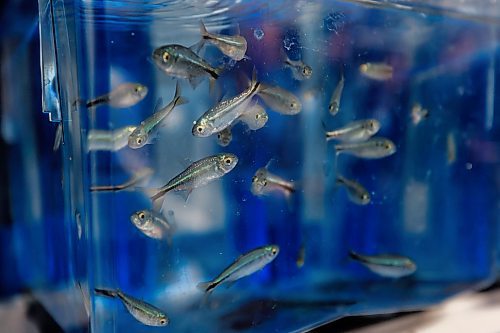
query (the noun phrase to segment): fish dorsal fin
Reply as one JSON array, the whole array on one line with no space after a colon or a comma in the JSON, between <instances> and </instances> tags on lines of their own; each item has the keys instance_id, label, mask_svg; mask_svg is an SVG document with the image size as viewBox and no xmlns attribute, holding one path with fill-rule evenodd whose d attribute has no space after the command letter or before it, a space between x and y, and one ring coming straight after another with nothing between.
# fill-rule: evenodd
<instances>
[{"instance_id":1,"label":"fish dorsal fin","mask_svg":"<svg viewBox=\"0 0 500 333\"><path fill-rule=\"evenodd\" d=\"M189 47L189 49L195 53L195 54L199 55L201 54L199 54L201 50L204 46L205 45L205 41L206 40L202 39L201 40L194 44Z\"/></svg>"}]
</instances>

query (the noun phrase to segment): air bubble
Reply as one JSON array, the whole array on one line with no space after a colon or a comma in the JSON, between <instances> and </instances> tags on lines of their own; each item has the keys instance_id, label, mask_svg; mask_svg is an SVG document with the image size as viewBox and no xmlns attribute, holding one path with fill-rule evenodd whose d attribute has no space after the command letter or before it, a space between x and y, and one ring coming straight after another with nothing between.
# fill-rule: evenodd
<instances>
[{"instance_id":1,"label":"air bubble","mask_svg":"<svg viewBox=\"0 0 500 333\"><path fill-rule=\"evenodd\" d=\"M327 29L336 33L337 34L343 30L345 23L345 19L346 17L344 13L340 12L331 12L324 20L324 24Z\"/></svg>"},{"instance_id":2,"label":"air bubble","mask_svg":"<svg viewBox=\"0 0 500 333\"><path fill-rule=\"evenodd\" d=\"M265 35L263 30L260 28L258 28L254 30L254 36L257 40L261 40L264 36Z\"/></svg>"}]
</instances>

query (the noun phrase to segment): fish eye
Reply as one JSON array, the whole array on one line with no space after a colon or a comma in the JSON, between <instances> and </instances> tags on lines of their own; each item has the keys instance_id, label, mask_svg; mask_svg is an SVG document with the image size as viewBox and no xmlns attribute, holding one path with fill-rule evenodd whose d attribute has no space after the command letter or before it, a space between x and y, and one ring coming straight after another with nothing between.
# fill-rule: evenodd
<instances>
[{"instance_id":1,"label":"fish eye","mask_svg":"<svg viewBox=\"0 0 500 333\"><path fill-rule=\"evenodd\" d=\"M136 139L136 143L139 144L143 143L142 142L142 140L140 137Z\"/></svg>"},{"instance_id":2,"label":"fish eye","mask_svg":"<svg viewBox=\"0 0 500 333\"><path fill-rule=\"evenodd\" d=\"M219 139L221 138L221 134L219 132L217 135L218 140Z\"/></svg>"},{"instance_id":3,"label":"fish eye","mask_svg":"<svg viewBox=\"0 0 500 333\"><path fill-rule=\"evenodd\" d=\"M139 218L141 219L145 219L145 213L144 212L140 212L138 215Z\"/></svg>"},{"instance_id":4,"label":"fish eye","mask_svg":"<svg viewBox=\"0 0 500 333\"><path fill-rule=\"evenodd\" d=\"M258 114L257 115L256 113L255 118L257 121L260 117L260 115Z\"/></svg>"},{"instance_id":5,"label":"fish eye","mask_svg":"<svg viewBox=\"0 0 500 333\"><path fill-rule=\"evenodd\" d=\"M167 52L164 52L163 55L163 61L166 62L169 60L170 56L171 55Z\"/></svg>"},{"instance_id":6,"label":"fish eye","mask_svg":"<svg viewBox=\"0 0 500 333\"><path fill-rule=\"evenodd\" d=\"M274 255L277 253L277 249L276 248L272 248L271 253L272 251L273 256Z\"/></svg>"},{"instance_id":7,"label":"fish eye","mask_svg":"<svg viewBox=\"0 0 500 333\"><path fill-rule=\"evenodd\" d=\"M162 318L161 320L160 318L160 324L164 325L164 323L165 325L167 321L165 320L167 319Z\"/></svg>"},{"instance_id":8,"label":"fish eye","mask_svg":"<svg viewBox=\"0 0 500 333\"><path fill-rule=\"evenodd\" d=\"M196 128L197 132L202 133L204 129L203 126L199 126Z\"/></svg>"},{"instance_id":9,"label":"fish eye","mask_svg":"<svg viewBox=\"0 0 500 333\"><path fill-rule=\"evenodd\" d=\"M290 105L291 108L295 108L296 107L296 103L294 102L293 101Z\"/></svg>"},{"instance_id":10,"label":"fish eye","mask_svg":"<svg viewBox=\"0 0 500 333\"><path fill-rule=\"evenodd\" d=\"M232 160L231 158L226 158L225 161L226 164L229 165L231 164Z\"/></svg>"},{"instance_id":11,"label":"fish eye","mask_svg":"<svg viewBox=\"0 0 500 333\"><path fill-rule=\"evenodd\" d=\"M388 150L392 148L391 147L389 144L385 144L384 147L384 148Z\"/></svg>"}]
</instances>

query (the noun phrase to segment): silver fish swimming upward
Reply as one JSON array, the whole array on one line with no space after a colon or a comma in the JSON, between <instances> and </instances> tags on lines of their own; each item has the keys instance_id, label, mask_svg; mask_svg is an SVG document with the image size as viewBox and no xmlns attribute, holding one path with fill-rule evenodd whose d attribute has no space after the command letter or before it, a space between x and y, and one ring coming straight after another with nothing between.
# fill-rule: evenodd
<instances>
[{"instance_id":1,"label":"silver fish swimming upward","mask_svg":"<svg viewBox=\"0 0 500 333\"><path fill-rule=\"evenodd\" d=\"M238 34L233 36L209 33L206 29L204 23L200 20L200 31L202 38L204 42L208 42L214 45L224 54L237 61L242 60L245 56L247 48L247 43L246 39Z\"/></svg>"},{"instance_id":2,"label":"silver fish swimming upward","mask_svg":"<svg viewBox=\"0 0 500 333\"><path fill-rule=\"evenodd\" d=\"M250 130L257 130L265 126L268 120L268 115L263 107L257 103L249 107L239 118L240 121L247 125Z\"/></svg>"},{"instance_id":3,"label":"silver fish swimming upward","mask_svg":"<svg viewBox=\"0 0 500 333\"><path fill-rule=\"evenodd\" d=\"M359 183L353 180L348 179L340 175L338 175L336 180L336 184L344 186L348 194L350 201L356 204L361 205L366 205L371 202L371 198L369 192Z\"/></svg>"},{"instance_id":4,"label":"silver fish swimming upward","mask_svg":"<svg viewBox=\"0 0 500 333\"><path fill-rule=\"evenodd\" d=\"M279 246L275 245L269 245L257 248L240 257L219 275L211 281L200 283L196 287L205 292L210 292L219 285L223 283L231 283L256 272L260 270L275 259L279 253Z\"/></svg>"},{"instance_id":5,"label":"silver fish swimming upward","mask_svg":"<svg viewBox=\"0 0 500 333\"><path fill-rule=\"evenodd\" d=\"M260 196L264 196L269 194L272 192L279 192L284 194L287 199L296 191L294 183L286 180L270 172L269 172L268 168L271 162L270 160L266 166L258 169L252 179L251 191L253 195Z\"/></svg>"},{"instance_id":6,"label":"silver fish swimming upward","mask_svg":"<svg viewBox=\"0 0 500 333\"><path fill-rule=\"evenodd\" d=\"M187 168L168 182L166 185L153 191L155 192L151 197L153 202L162 197L167 193L171 191L184 191L186 201L193 189L207 184L215 180L220 178L232 170L238 162L238 158L234 154L226 153L219 154L206 157L193 163Z\"/></svg>"},{"instance_id":7,"label":"silver fish swimming upward","mask_svg":"<svg viewBox=\"0 0 500 333\"><path fill-rule=\"evenodd\" d=\"M325 131L326 140L329 141L335 139L344 142L359 142L367 140L378 132L380 128L380 122L375 119L365 119L351 122L345 126L332 131Z\"/></svg>"},{"instance_id":8,"label":"silver fish swimming upward","mask_svg":"<svg viewBox=\"0 0 500 333\"><path fill-rule=\"evenodd\" d=\"M341 74L340 79L335 89L332 94L328 108L331 115L334 116L339 112L340 107L340 103L343 90L345 82L345 80L343 72L343 67L341 67Z\"/></svg>"},{"instance_id":9,"label":"silver fish swimming upward","mask_svg":"<svg viewBox=\"0 0 500 333\"><path fill-rule=\"evenodd\" d=\"M87 147L88 151L117 151L127 146L128 142L128 138L133 131L135 130L136 126L127 126L113 130L102 130L92 129L88 131L87 140Z\"/></svg>"},{"instance_id":10,"label":"silver fish swimming upward","mask_svg":"<svg viewBox=\"0 0 500 333\"><path fill-rule=\"evenodd\" d=\"M222 130L221 132L217 133L217 142L220 146L225 147L229 145L232 140L232 135L231 126L229 126Z\"/></svg>"},{"instance_id":11,"label":"silver fish swimming upward","mask_svg":"<svg viewBox=\"0 0 500 333\"><path fill-rule=\"evenodd\" d=\"M291 69L293 77L297 80L301 80L310 79L312 75L312 68L301 60L290 60L286 55L285 57L284 64Z\"/></svg>"},{"instance_id":12,"label":"silver fish swimming upward","mask_svg":"<svg viewBox=\"0 0 500 333\"><path fill-rule=\"evenodd\" d=\"M349 256L353 259L361 263L373 272L384 277L395 278L399 278L413 274L417 268L416 264L409 258L397 255L384 254L378 255L363 255L350 251Z\"/></svg>"},{"instance_id":13,"label":"silver fish swimming upward","mask_svg":"<svg viewBox=\"0 0 500 333\"><path fill-rule=\"evenodd\" d=\"M188 102L188 100L181 96L181 90L178 82L177 81L175 93L174 97L171 102L164 107L157 111L155 110L153 114L143 121L140 124L130 135L128 139L128 146L133 149L137 149L142 147L148 143L150 143L150 135L158 126L172 111L175 107L184 104ZM160 98L157 105L161 104L161 100Z\"/></svg>"},{"instance_id":14,"label":"silver fish swimming upward","mask_svg":"<svg viewBox=\"0 0 500 333\"><path fill-rule=\"evenodd\" d=\"M262 99L270 108L279 113L286 115L293 115L297 114L301 111L302 105L299 99L295 95L288 91L280 87L276 86L271 86L266 84L262 84L258 94Z\"/></svg>"},{"instance_id":15,"label":"silver fish swimming upward","mask_svg":"<svg viewBox=\"0 0 500 333\"><path fill-rule=\"evenodd\" d=\"M396 152L396 147L394 143L390 140L385 138L379 137L375 137L368 140L368 141L352 143L343 143L335 145L335 149L337 154L341 154L342 153L352 155L360 158L371 159L377 159L386 157L391 155Z\"/></svg>"},{"instance_id":16,"label":"silver fish swimming upward","mask_svg":"<svg viewBox=\"0 0 500 333\"><path fill-rule=\"evenodd\" d=\"M383 81L387 80L392 79L393 75L393 67L387 64L383 63L372 63L368 62L360 65L359 69L362 75L374 80Z\"/></svg>"},{"instance_id":17,"label":"silver fish swimming upward","mask_svg":"<svg viewBox=\"0 0 500 333\"><path fill-rule=\"evenodd\" d=\"M173 77L187 79L193 88L194 88L200 83L203 78L207 76L212 80L216 80L221 73L221 69L213 67L190 49L181 45L172 44L159 47L153 51L152 58L157 67L168 75Z\"/></svg>"},{"instance_id":18,"label":"silver fish swimming upward","mask_svg":"<svg viewBox=\"0 0 500 333\"><path fill-rule=\"evenodd\" d=\"M161 213L151 210L141 210L134 213L130 216L130 221L142 232L147 236L151 238L158 239L166 239L170 246L172 242L172 237L176 229L176 226L173 211L168 211L168 219Z\"/></svg>"},{"instance_id":19,"label":"silver fish swimming upward","mask_svg":"<svg viewBox=\"0 0 500 333\"><path fill-rule=\"evenodd\" d=\"M148 92L148 88L142 84L136 83L125 83L119 85L109 93L98 97L87 102L86 105L87 108L93 107L105 104L107 104L115 108L125 108L130 107L136 104L145 98Z\"/></svg>"},{"instance_id":20,"label":"silver fish swimming upward","mask_svg":"<svg viewBox=\"0 0 500 333\"><path fill-rule=\"evenodd\" d=\"M204 113L194 124L192 128L192 135L199 137L207 137L213 134L221 131L230 125L245 112L246 107L253 97L260 89L260 84L256 78L256 72L254 67L252 76L252 80L249 87L241 93L230 99L222 101L218 104Z\"/></svg>"},{"instance_id":21,"label":"silver fish swimming upward","mask_svg":"<svg viewBox=\"0 0 500 333\"><path fill-rule=\"evenodd\" d=\"M114 298L118 297L122 302L130 314L137 320L145 325L152 326L165 326L169 324L169 319L163 311L150 304L125 294L119 290L94 289L97 294L105 296Z\"/></svg>"}]
</instances>

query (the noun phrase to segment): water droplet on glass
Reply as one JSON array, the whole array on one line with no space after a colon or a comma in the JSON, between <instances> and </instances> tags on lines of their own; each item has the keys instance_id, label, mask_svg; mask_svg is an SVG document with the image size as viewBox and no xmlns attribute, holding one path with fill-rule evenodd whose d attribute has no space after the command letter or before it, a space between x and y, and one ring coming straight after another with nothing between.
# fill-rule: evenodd
<instances>
[{"instance_id":1,"label":"water droplet on glass","mask_svg":"<svg viewBox=\"0 0 500 333\"><path fill-rule=\"evenodd\" d=\"M328 15L324 20L324 25L329 31L333 31L337 34L343 30L345 23L345 14L341 12L333 12L328 14Z\"/></svg>"},{"instance_id":2,"label":"water droplet on glass","mask_svg":"<svg viewBox=\"0 0 500 333\"><path fill-rule=\"evenodd\" d=\"M264 31L260 28L258 28L254 30L254 36L257 40L261 40L264 36Z\"/></svg>"}]
</instances>

